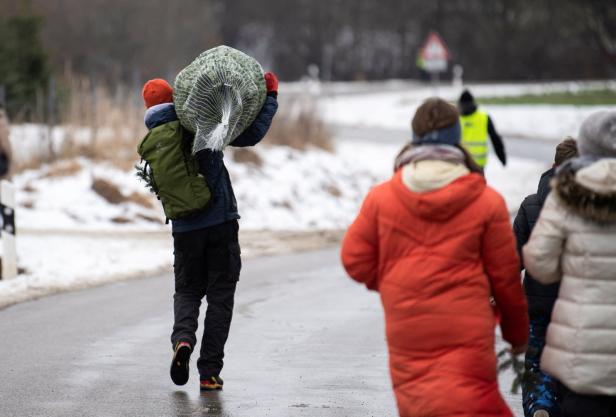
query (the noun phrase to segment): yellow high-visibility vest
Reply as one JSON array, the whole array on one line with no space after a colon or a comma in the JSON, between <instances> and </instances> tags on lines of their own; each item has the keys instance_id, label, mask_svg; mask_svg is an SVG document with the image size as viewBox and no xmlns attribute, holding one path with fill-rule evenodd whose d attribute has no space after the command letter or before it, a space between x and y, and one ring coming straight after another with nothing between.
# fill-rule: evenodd
<instances>
[{"instance_id":1,"label":"yellow high-visibility vest","mask_svg":"<svg viewBox=\"0 0 616 417\"><path fill-rule=\"evenodd\" d=\"M488 114L482 111L478 110L469 115L462 115L460 118L460 122L462 130L462 138L461 143L469 152L477 164L481 167L485 167L487 161L488 147Z\"/></svg>"}]
</instances>

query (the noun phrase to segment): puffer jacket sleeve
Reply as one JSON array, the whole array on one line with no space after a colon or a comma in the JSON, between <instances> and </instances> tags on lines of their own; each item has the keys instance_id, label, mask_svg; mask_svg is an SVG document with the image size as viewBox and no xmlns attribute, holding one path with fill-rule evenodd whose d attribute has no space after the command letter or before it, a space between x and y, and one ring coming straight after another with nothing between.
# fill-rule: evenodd
<instances>
[{"instance_id":1,"label":"puffer jacket sleeve","mask_svg":"<svg viewBox=\"0 0 616 417\"><path fill-rule=\"evenodd\" d=\"M566 236L564 226L566 219L566 214L563 208L559 206L557 199L552 192L548 197L542 210L539 219L532 232L530 239L523 249L526 270L530 272L535 279L543 284L549 284L557 282L561 279L562 274L561 267L561 257Z\"/></svg>"},{"instance_id":2,"label":"puffer jacket sleeve","mask_svg":"<svg viewBox=\"0 0 616 417\"><path fill-rule=\"evenodd\" d=\"M501 314L501 326L503 338L514 346L524 345L528 339L528 320L527 305L521 282L519 260L517 255L515 239L510 224L508 212L504 201L501 196L495 193L495 197L492 212L488 218L482 244L482 259L485 271L490 281L492 292L498 309Z\"/></svg>"},{"instance_id":3,"label":"puffer jacket sleeve","mask_svg":"<svg viewBox=\"0 0 616 417\"><path fill-rule=\"evenodd\" d=\"M364 202L359 214L348 230L345 236L342 244L341 255L342 263L350 277L357 281L366 285L369 289L378 291L378 238L377 209L376 202L372 193L369 193Z\"/></svg>"}]
</instances>

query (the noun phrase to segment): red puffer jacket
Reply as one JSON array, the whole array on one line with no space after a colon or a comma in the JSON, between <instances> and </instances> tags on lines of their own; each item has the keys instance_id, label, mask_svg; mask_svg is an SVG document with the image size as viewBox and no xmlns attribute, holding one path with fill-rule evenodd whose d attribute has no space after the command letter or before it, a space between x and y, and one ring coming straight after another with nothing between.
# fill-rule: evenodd
<instances>
[{"instance_id":1,"label":"red puffer jacket","mask_svg":"<svg viewBox=\"0 0 616 417\"><path fill-rule=\"evenodd\" d=\"M357 218L346 233L342 248L342 261L349 275L369 288L380 292L385 313L391 375L401 417L472 416L512 416L498 389L494 342L495 315L488 298L493 294L502 317L500 323L504 339L514 345L523 345L528 339L528 322L526 302L521 285L519 263L507 209L501 196L485 184L485 180L478 174L467 174L441 189L424 193L414 193L402 184L400 170L391 180L375 188L369 193Z\"/></svg>"}]
</instances>

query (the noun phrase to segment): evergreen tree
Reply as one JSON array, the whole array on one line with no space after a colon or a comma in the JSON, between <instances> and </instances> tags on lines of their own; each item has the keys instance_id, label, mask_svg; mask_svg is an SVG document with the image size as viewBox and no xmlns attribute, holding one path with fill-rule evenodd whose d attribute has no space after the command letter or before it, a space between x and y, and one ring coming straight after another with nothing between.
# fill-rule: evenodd
<instances>
[{"instance_id":1,"label":"evergreen tree","mask_svg":"<svg viewBox=\"0 0 616 417\"><path fill-rule=\"evenodd\" d=\"M10 116L18 119L31 120L36 107L37 93L42 97L48 84L50 73L47 56L41 41L42 18L30 15L11 16L0 21L0 85L4 85L6 93L6 106Z\"/></svg>"}]
</instances>

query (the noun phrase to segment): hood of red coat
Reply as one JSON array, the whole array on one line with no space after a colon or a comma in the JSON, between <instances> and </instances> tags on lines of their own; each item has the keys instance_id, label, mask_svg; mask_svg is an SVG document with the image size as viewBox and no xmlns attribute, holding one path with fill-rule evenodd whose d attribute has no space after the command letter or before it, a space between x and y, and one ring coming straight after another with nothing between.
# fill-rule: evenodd
<instances>
[{"instance_id":1,"label":"hood of red coat","mask_svg":"<svg viewBox=\"0 0 616 417\"><path fill-rule=\"evenodd\" d=\"M402 181L401 170L398 170L391 181L395 190L395 195L409 211L422 218L435 221L445 221L458 213L464 209L481 195L485 189L486 185L485 179L481 175L474 173L462 176L448 185L436 190L422 193L413 192L406 187Z\"/></svg>"}]
</instances>

